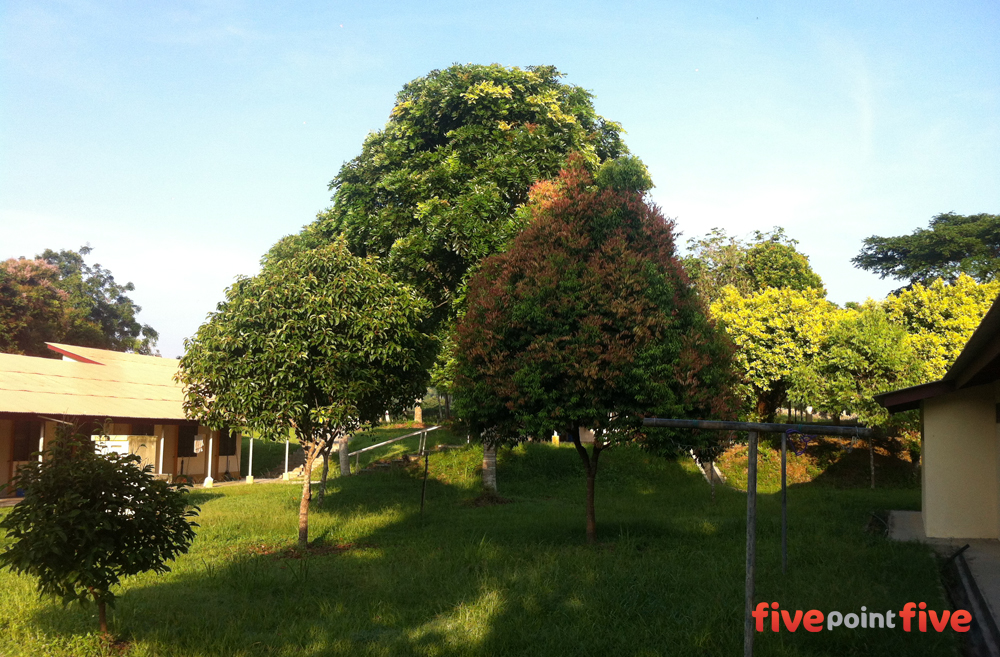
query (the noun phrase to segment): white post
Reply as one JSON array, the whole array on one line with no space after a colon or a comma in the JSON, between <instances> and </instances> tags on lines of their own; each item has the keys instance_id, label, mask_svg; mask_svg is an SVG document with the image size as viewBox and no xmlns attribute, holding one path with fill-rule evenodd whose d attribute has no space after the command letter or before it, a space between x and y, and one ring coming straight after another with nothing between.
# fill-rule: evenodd
<instances>
[{"instance_id":1,"label":"white post","mask_svg":"<svg viewBox=\"0 0 1000 657\"><path fill-rule=\"evenodd\" d=\"M215 430L209 430L209 438L208 449L206 459L206 476L202 486L205 488L212 488L214 485L214 480L211 475L213 460L213 445Z\"/></svg>"},{"instance_id":2,"label":"white post","mask_svg":"<svg viewBox=\"0 0 1000 657\"><path fill-rule=\"evenodd\" d=\"M44 447L44 442L45 422L42 420L41 425L39 440L38 453L39 451L38 461L41 463L43 459L42 454Z\"/></svg>"},{"instance_id":3,"label":"white post","mask_svg":"<svg viewBox=\"0 0 1000 657\"><path fill-rule=\"evenodd\" d=\"M165 447L165 425L161 425L161 432L159 444L158 455L158 473L162 475L163 473L163 461L164 457L163 455Z\"/></svg>"},{"instance_id":4,"label":"white post","mask_svg":"<svg viewBox=\"0 0 1000 657\"><path fill-rule=\"evenodd\" d=\"M253 437L251 433L249 436L249 457L248 472L246 476L246 483L250 484L254 484L254 478L252 474L253 470Z\"/></svg>"},{"instance_id":5,"label":"white post","mask_svg":"<svg viewBox=\"0 0 1000 657\"><path fill-rule=\"evenodd\" d=\"M286 437L285 461L283 479L285 481L289 480L288 463L289 465L289 441Z\"/></svg>"}]
</instances>

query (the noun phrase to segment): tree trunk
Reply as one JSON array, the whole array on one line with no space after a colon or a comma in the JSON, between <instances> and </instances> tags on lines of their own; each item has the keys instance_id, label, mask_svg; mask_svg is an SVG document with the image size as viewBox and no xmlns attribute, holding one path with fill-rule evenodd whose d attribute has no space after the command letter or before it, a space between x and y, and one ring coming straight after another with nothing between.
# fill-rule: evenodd
<instances>
[{"instance_id":1,"label":"tree trunk","mask_svg":"<svg viewBox=\"0 0 1000 657\"><path fill-rule=\"evenodd\" d=\"M603 447L601 443L602 437L595 434L592 450L590 455L580 441L579 428L574 426L566 430L568 436L572 441L585 467L587 482L586 515L586 537L588 545L596 543L596 521L595 494L596 476L600 451Z\"/></svg>"},{"instance_id":2,"label":"tree trunk","mask_svg":"<svg viewBox=\"0 0 1000 657\"><path fill-rule=\"evenodd\" d=\"M596 524L595 501L595 485L596 471L592 467L587 473L587 489L586 512L586 535L588 544L594 544L596 541Z\"/></svg>"},{"instance_id":3,"label":"tree trunk","mask_svg":"<svg viewBox=\"0 0 1000 657\"><path fill-rule=\"evenodd\" d=\"M329 443L321 450L322 462L321 480L319 486L319 490L317 498L317 504L322 505L325 498L326 485L329 471L329 454L333 443Z\"/></svg>"},{"instance_id":4,"label":"tree trunk","mask_svg":"<svg viewBox=\"0 0 1000 657\"><path fill-rule=\"evenodd\" d=\"M308 516L311 493L311 479L312 469L316 454L316 449L312 446L304 446L305 456L303 489L300 503L299 520L298 549L305 550L308 545Z\"/></svg>"},{"instance_id":5,"label":"tree trunk","mask_svg":"<svg viewBox=\"0 0 1000 657\"><path fill-rule=\"evenodd\" d=\"M868 441L869 445L870 467L871 489L875 490L875 470L874 453L874 449L873 438L869 437Z\"/></svg>"},{"instance_id":6,"label":"tree trunk","mask_svg":"<svg viewBox=\"0 0 1000 657\"><path fill-rule=\"evenodd\" d=\"M340 471L341 476L350 476L351 472L350 467L349 444L350 436L346 435L337 439L339 459Z\"/></svg>"},{"instance_id":7,"label":"tree trunk","mask_svg":"<svg viewBox=\"0 0 1000 657\"><path fill-rule=\"evenodd\" d=\"M484 453L482 475L482 483L485 491L494 493L498 493L496 469L497 449L495 446L489 446L484 443Z\"/></svg>"},{"instance_id":8,"label":"tree trunk","mask_svg":"<svg viewBox=\"0 0 1000 657\"><path fill-rule=\"evenodd\" d=\"M97 602L99 620L100 630L103 635L109 635L107 620L106 611L106 603L102 601Z\"/></svg>"}]
</instances>

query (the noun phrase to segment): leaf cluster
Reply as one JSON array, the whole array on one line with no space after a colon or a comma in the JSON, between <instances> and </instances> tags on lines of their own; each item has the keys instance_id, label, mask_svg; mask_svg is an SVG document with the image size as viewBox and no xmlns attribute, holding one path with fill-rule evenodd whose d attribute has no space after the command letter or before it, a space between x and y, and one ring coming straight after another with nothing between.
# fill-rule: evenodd
<instances>
[{"instance_id":1,"label":"leaf cluster","mask_svg":"<svg viewBox=\"0 0 1000 657\"><path fill-rule=\"evenodd\" d=\"M153 353L159 334L148 325L141 325L135 316L142 310L126 295L135 289L132 283L118 284L111 272L98 264L88 265L83 258L92 251L85 246L78 251L64 250L58 252L48 249L34 259L18 258L0 262L0 351L38 356L52 356L44 342L66 342L81 346L145 354Z\"/></svg>"},{"instance_id":2,"label":"leaf cluster","mask_svg":"<svg viewBox=\"0 0 1000 657\"><path fill-rule=\"evenodd\" d=\"M833 325L824 335L820 349L810 361L800 364L791 375L788 397L792 403L839 415L842 410L857 416L859 422L870 427L887 425L889 418L888 411L873 400L876 394L917 384L921 381L923 366L911 346L905 329L891 321L884 309L878 303L867 303L859 310L840 310Z\"/></svg>"},{"instance_id":3,"label":"leaf cluster","mask_svg":"<svg viewBox=\"0 0 1000 657\"><path fill-rule=\"evenodd\" d=\"M351 255L343 238L326 245L268 264L258 276L240 279L226 291L226 298L186 345L186 352L180 362L179 379L185 386L185 408L188 415L214 427L233 426L254 430L261 436L284 436L288 428L295 428L301 440L310 441L350 433L377 420L385 411L398 412L426 390L428 361L433 355L434 339L420 329L428 313L428 303L409 287L390 278L380 268L375 258L361 258Z\"/></svg>"},{"instance_id":4,"label":"leaf cluster","mask_svg":"<svg viewBox=\"0 0 1000 657\"><path fill-rule=\"evenodd\" d=\"M10 542L0 556L0 565L38 578L38 592L60 598L64 604L93 598L98 603L114 603L113 589L123 577L149 571L161 573L169 570L166 562L187 551L193 539L197 507L189 507L182 489L153 478L151 465L140 469L138 455L96 454L90 437L63 430L48 450L43 461L22 467L14 484L25 491L25 497L0 523Z\"/></svg>"},{"instance_id":5,"label":"leaf cluster","mask_svg":"<svg viewBox=\"0 0 1000 657\"><path fill-rule=\"evenodd\" d=\"M743 296L734 286L726 286L711 307L712 316L721 324L737 348L733 362L742 380L738 388L747 415L759 421L769 421L787 393L792 371L818 354L822 347L824 334L832 323L836 307L825 299L823 291L815 288L799 289L770 287Z\"/></svg>"},{"instance_id":6,"label":"leaf cluster","mask_svg":"<svg viewBox=\"0 0 1000 657\"><path fill-rule=\"evenodd\" d=\"M591 171L602 162L626 153L620 126L599 116L593 108L592 95L580 87L559 82L562 74L551 65L524 68L468 64L436 70L405 85L399 93L386 126L366 138L360 155L345 164L330 184L334 204L304 230L279 242L265 258L270 262L344 235L352 252L360 256L375 255L384 258L383 265L399 279L413 285L433 303L437 322L454 316L459 291L470 268L489 255L502 251L524 227L525 216L515 212L525 203L532 183L556 176L570 152L579 152Z\"/></svg>"},{"instance_id":7,"label":"leaf cluster","mask_svg":"<svg viewBox=\"0 0 1000 657\"><path fill-rule=\"evenodd\" d=\"M787 288L800 291L811 289L823 289L822 279L812 269L806 256L797 250L797 241L787 236L782 228L776 227L769 232L754 231L752 238L746 241L727 234L723 229L715 228L702 238L692 238L687 241L689 253L684 259L684 264L701 296L710 302L719 299L725 286L732 286L743 296L770 288Z\"/></svg>"},{"instance_id":8,"label":"leaf cluster","mask_svg":"<svg viewBox=\"0 0 1000 657\"><path fill-rule=\"evenodd\" d=\"M980 214L967 216L950 213L936 215L926 229L919 228L909 235L890 237L871 236L865 239L863 249L852 261L856 267L877 273L883 278L891 277L912 284L916 283L929 284L937 277L949 282L956 280L961 273L979 282L995 281L1000 275L1000 215Z\"/></svg>"},{"instance_id":9,"label":"leaf cluster","mask_svg":"<svg viewBox=\"0 0 1000 657\"><path fill-rule=\"evenodd\" d=\"M590 427L613 441L641 437L639 418L654 413L669 417L726 417L731 411L730 345L707 318L675 255L671 222L642 198L641 191L596 186L582 158L573 158L557 180L535 185L530 206L531 223L506 252L487 259L470 284L467 312L457 326L456 405L461 416L490 443L513 442L529 435L551 435L552 430L578 426Z\"/></svg>"},{"instance_id":10,"label":"leaf cluster","mask_svg":"<svg viewBox=\"0 0 1000 657\"><path fill-rule=\"evenodd\" d=\"M939 380L959 355L970 337L1000 293L1000 280L978 283L966 274L960 274L949 284L940 278L927 285L915 283L887 297L882 304L890 320L907 331L909 343L918 358L924 365L922 382Z\"/></svg>"},{"instance_id":11,"label":"leaf cluster","mask_svg":"<svg viewBox=\"0 0 1000 657\"><path fill-rule=\"evenodd\" d=\"M68 250L55 251L48 248L37 258L57 267L60 273L60 287L67 292L76 315L68 333L63 339L75 345L144 354L152 354L159 336L157 331L148 325L139 323L136 316L142 309L126 294L135 290L133 282L119 284L109 270L96 263L90 265L83 259L93 251L88 245L76 251Z\"/></svg>"}]
</instances>

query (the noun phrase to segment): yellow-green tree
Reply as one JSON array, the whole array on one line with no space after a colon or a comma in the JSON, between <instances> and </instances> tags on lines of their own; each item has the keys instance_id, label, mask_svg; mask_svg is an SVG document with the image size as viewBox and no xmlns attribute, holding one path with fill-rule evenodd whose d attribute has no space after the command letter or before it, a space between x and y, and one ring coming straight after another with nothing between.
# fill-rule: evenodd
<instances>
[{"instance_id":1,"label":"yellow-green tree","mask_svg":"<svg viewBox=\"0 0 1000 657\"><path fill-rule=\"evenodd\" d=\"M732 286L722 288L720 298L711 305L712 317L720 322L737 347L733 363L743 379L738 389L748 415L762 421L772 421L777 409L784 400L790 383L790 376L796 367L811 360L820 350L825 333L832 324L838 309L824 298L824 290L812 288L802 290L769 287L743 296Z\"/></svg>"},{"instance_id":2,"label":"yellow-green tree","mask_svg":"<svg viewBox=\"0 0 1000 657\"><path fill-rule=\"evenodd\" d=\"M790 400L799 405L808 405L838 417L842 411L856 416L861 423L868 426L885 425L889 418L888 412L873 400L875 394L916 384L920 378L922 367L911 346L905 328L890 322L881 304L870 302L859 309L840 310L833 318L833 324L825 333L820 350L811 360L793 369L788 395Z\"/></svg>"},{"instance_id":3,"label":"yellow-green tree","mask_svg":"<svg viewBox=\"0 0 1000 657\"><path fill-rule=\"evenodd\" d=\"M924 382L940 380L957 357L1000 292L1000 280L979 284L971 277L961 274L949 285L939 278L927 286L917 283L885 299L884 308L890 320L906 329L909 342L918 359L924 363L922 378Z\"/></svg>"}]
</instances>

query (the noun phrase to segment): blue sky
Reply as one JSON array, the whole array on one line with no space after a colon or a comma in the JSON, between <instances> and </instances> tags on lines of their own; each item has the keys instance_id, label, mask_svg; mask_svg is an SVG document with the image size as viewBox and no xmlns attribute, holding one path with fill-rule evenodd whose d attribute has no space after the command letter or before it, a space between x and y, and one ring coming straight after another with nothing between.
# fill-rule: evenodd
<instances>
[{"instance_id":1,"label":"blue sky","mask_svg":"<svg viewBox=\"0 0 1000 657\"><path fill-rule=\"evenodd\" d=\"M907 234L940 212L1000 212L1000 7L996 2L654 2L330 3L186 2L29 2L6 0L0 14L0 258L35 255L46 248L95 247L90 259L110 268L119 281L134 281L142 320L160 330L162 355L175 356L238 274L254 274L259 257L281 236L296 231L330 203L327 185L344 161L356 156L365 134L382 126L403 83L455 62L556 65L573 82L594 92L597 112L624 125L628 146L649 165L656 187L651 194L687 239L719 226L736 235L783 225L821 274L835 303L881 297L898 285L850 266L865 236Z\"/></svg>"}]
</instances>

